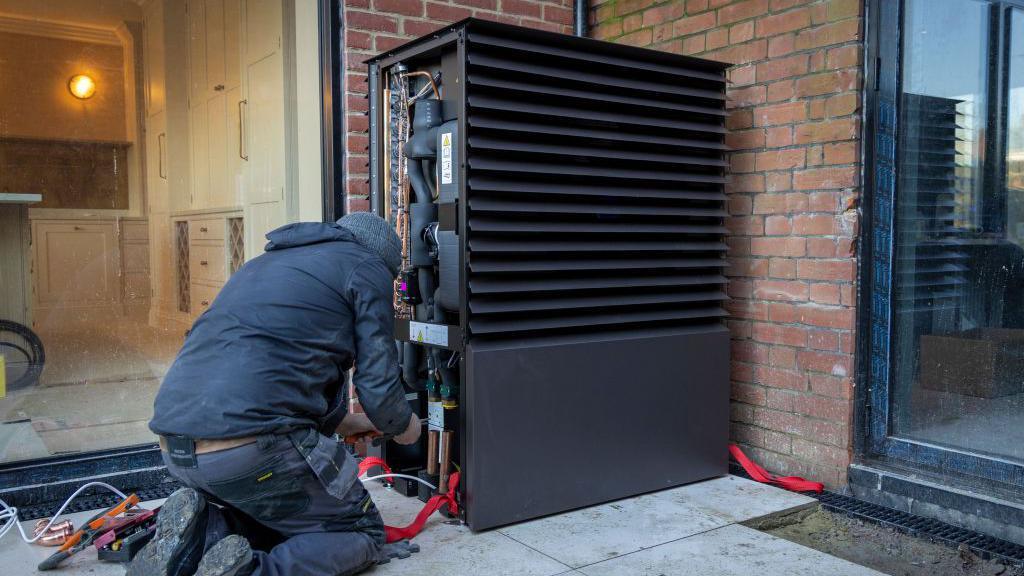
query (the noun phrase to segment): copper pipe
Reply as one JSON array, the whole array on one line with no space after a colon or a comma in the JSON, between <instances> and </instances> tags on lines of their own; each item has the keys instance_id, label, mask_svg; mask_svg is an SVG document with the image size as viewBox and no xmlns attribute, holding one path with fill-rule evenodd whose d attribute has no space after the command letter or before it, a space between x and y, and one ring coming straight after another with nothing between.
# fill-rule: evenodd
<instances>
[{"instance_id":1,"label":"copper pipe","mask_svg":"<svg viewBox=\"0 0 1024 576\"><path fill-rule=\"evenodd\" d=\"M439 431L431 430L428 433L428 449L426 469L427 474L432 475L438 475L438 465Z\"/></svg>"},{"instance_id":2,"label":"copper pipe","mask_svg":"<svg viewBox=\"0 0 1024 576\"><path fill-rule=\"evenodd\" d=\"M448 493L448 481L450 473L450 457L453 431L442 431L441 436L440 475L438 485L438 489L439 493Z\"/></svg>"},{"instance_id":3,"label":"copper pipe","mask_svg":"<svg viewBox=\"0 0 1024 576\"><path fill-rule=\"evenodd\" d=\"M412 72L408 72L401 75L405 78L412 76L423 76L427 78L434 93L435 99L440 100L439 91L435 82L432 75L428 72L424 71L414 71Z\"/></svg>"},{"instance_id":4,"label":"copper pipe","mask_svg":"<svg viewBox=\"0 0 1024 576\"><path fill-rule=\"evenodd\" d=\"M62 546L74 532L73 524L71 520L65 520L55 523L46 530L47 519L40 519L36 524L33 531L33 535L39 537L35 544L46 546Z\"/></svg>"},{"instance_id":5,"label":"copper pipe","mask_svg":"<svg viewBox=\"0 0 1024 576\"><path fill-rule=\"evenodd\" d=\"M57 532L69 528L73 528L72 520L66 519L52 524L47 531L52 532ZM47 524L51 519L39 519L36 523L33 530L33 536L39 535L47 526Z\"/></svg>"}]
</instances>

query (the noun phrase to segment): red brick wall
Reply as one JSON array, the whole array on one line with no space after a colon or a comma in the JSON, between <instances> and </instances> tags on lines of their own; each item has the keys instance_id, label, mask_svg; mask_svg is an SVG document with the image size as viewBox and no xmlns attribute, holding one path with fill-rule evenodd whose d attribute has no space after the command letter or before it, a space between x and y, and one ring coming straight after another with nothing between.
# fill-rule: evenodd
<instances>
[{"instance_id":1,"label":"red brick wall","mask_svg":"<svg viewBox=\"0 0 1024 576\"><path fill-rule=\"evenodd\" d=\"M729 195L731 330L733 335L732 366L732 438L770 470L813 477L831 486L844 485L851 452L855 292L855 242L858 212L862 1L853 0L592 0L592 35L597 38L735 63L729 74L728 144L732 147Z\"/></svg>"},{"instance_id":2,"label":"red brick wall","mask_svg":"<svg viewBox=\"0 0 1024 576\"><path fill-rule=\"evenodd\" d=\"M572 0L343 0L346 79L346 93L347 176L348 210L368 210L368 137L366 65L362 63L370 57L469 16L571 34L573 19Z\"/></svg>"}]
</instances>

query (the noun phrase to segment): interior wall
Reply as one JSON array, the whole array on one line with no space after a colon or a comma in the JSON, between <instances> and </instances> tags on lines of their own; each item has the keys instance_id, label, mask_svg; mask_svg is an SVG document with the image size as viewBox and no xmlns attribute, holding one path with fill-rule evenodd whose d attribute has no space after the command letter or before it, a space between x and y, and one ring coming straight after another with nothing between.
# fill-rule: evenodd
<instances>
[{"instance_id":1,"label":"interior wall","mask_svg":"<svg viewBox=\"0 0 1024 576\"><path fill-rule=\"evenodd\" d=\"M138 4L132 0L0 0L0 14L15 14L29 18L61 22L70 22L81 25L88 25L111 29L116 27L126 20L141 20L142 12Z\"/></svg>"},{"instance_id":2,"label":"interior wall","mask_svg":"<svg viewBox=\"0 0 1024 576\"><path fill-rule=\"evenodd\" d=\"M124 60L122 46L96 44L45 37L0 32L0 78L17 79L17 84L0 91L0 137L16 137L57 140L128 141L125 114L126 102ZM91 98L82 101L71 94L67 85L70 78L77 74L87 74L96 81L96 94Z\"/></svg>"}]
</instances>

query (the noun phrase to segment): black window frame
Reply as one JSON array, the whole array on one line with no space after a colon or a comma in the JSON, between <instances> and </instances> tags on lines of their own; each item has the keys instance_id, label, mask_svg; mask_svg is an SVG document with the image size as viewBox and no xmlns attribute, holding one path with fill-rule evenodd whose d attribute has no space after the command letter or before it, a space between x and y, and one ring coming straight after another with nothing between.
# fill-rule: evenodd
<instances>
[{"instance_id":1,"label":"black window frame","mask_svg":"<svg viewBox=\"0 0 1024 576\"><path fill-rule=\"evenodd\" d=\"M171 481L165 469L157 443L146 443L96 451L9 462L0 462L0 498L10 505L22 508L49 503L64 499L85 482L100 480L127 492L160 485ZM345 121L345 62L342 0L317 0L319 16L322 124L322 207L323 221L332 221L344 215L347 203L345 161L346 126ZM103 492L92 490L86 494Z\"/></svg>"},{"instance_id":2,"label":"black window frame","mask_svg":"<svg viewBox=\"0 0 1024 576\"><path fill-rule=\"evenodd\" d=\"M893 371L892 354L894 226L899 164L898 151L904 0L870 0L866 1L863 160L864 191L859 242L857 376L854 447L858 462L917 472L946 484L955 483L1004 495L1018 493L1024 485L1024 465L1009 460L893 435L891 430L890 395ZM996 189L1005 192L1005 164L1010 18L1011 9L1024 9L1024 0L990 0L989 28L992 39L989 51L990 69L998 72L989 76L987 121L997 131L986 140L985 178L997 178ZM1003 231L1006 216L997 214L982 222L986 231Z\"/></svg>"}]
</instances>

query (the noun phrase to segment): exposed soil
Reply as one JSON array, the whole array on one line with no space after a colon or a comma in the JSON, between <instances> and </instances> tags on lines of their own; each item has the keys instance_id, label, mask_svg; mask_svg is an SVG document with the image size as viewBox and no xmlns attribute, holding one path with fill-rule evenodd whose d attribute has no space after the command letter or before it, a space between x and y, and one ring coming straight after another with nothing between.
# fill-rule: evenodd
<instances>
[{"instance_id":1,"label":"exposed soil","mask_svg":"<svg viewBox=\"0 0 1024 576\"><path fill-rule=\"evenodd\" d=\"M983 560L964 547L956 549L943 544L903 534L891 528L828 512L816 507L785 516L763 519L756 522L751 526L773 535L893 576L1024 576L1024 567L1008 566L996 560Z\"/></svg>"}]
</instances>

